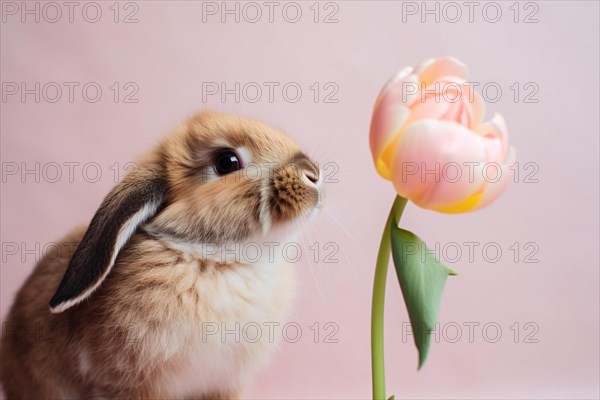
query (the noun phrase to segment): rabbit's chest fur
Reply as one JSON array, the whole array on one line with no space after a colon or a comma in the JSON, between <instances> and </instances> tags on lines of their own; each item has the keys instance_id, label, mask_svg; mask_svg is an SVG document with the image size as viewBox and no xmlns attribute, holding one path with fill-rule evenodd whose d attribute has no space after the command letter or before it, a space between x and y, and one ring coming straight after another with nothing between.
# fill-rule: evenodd
<instances>
[{"instance_id":1,"label":"rabbit's chest fur","mask_svg":"<svg viewBox=\"0 0 600 400\"><path fill-rule=\"evenodd\" d=\"M134 362L124 368L145 368L134 372L149 385L147 391L153 395L167 397L181 397L238 391L257 368L264 364L277 336L273 334L273 327L281 326L291 301L293 290L293 267L278 258L263 259L253 264L228 260L214 254L207 255L203 247L158 240L142 240L136 237L114 269L105 287L98 295L104 296L109 313L104 317L116 325L129 327L127 344L118 351L128 354ZM85 350L81 359L81 367L89 370L90 359ZM127 359L113 356L113 362L120 363Z\"/></svg>"}]
</instances>

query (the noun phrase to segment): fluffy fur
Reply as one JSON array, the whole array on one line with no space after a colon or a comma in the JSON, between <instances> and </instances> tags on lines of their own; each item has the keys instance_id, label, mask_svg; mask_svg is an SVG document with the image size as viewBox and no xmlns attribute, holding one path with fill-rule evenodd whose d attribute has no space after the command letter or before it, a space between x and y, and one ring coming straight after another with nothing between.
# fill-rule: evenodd
<instances>
[{"instance_id":1,"label":"fluffy fur","mask_svg":"<svg viewBox=\"0 0 600 400\"><path fill-rule=\"evenodd\" d=\"M200 113L178 128L139 162L139 167L114 188L101 205L89 227L79 228L63 239L62 244L78 243L76 251L64 251L75 246L58 246L40 262L18 293L3 331L1 380L8 399L111 398L144 399L237 398L246 382L266 360L273 344L267 330L270 323L282 324L293 296L293 270L276 251L273 259L264 247L260 258L247 261L240 252L227 259L229 246L287 240L298 220L320 206L321 191L319 169L285 134L256 121L212 113ZM214 154L224 148L235 149L246 168L220 177L214 171ZM243 336L244 326L261 327L259 338ZM259 173L248 173L249 165L261 168Z\"/></svg>"}]
</instances>

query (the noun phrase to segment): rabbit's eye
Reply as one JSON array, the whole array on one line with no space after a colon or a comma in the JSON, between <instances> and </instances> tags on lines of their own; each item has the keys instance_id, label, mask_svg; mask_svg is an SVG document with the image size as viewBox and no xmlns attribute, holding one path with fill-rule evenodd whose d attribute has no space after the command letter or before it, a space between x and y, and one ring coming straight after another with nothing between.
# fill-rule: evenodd
<instances>
[{"instance_id":1,"label":"rabbit's eye","mask_svg":"<svg viewBox=\"0 0 600 400\"><path fill-rule=\"evenodd\" d=\"M238 156L234 151L230 150L223 150L217 154L215 160L214 164L215 170L219 175L224 175L233 172L242 168L242 165Z\"/></svg>"}]
</instances>

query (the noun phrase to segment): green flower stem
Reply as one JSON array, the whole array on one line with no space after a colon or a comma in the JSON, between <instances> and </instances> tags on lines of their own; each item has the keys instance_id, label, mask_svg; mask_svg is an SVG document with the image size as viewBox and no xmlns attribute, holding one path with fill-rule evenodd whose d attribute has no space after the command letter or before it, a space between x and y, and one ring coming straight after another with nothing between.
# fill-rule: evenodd
<instances>
[{"instance_id":1,"label":"green flower stem","mask_svg":"<svg viewBox=\"0 0 600 400\"><path fill-rule=\"evenodd\" d=\"M386 283L391 247L390 230L393 223L397 224L407 203L407 199L397 196L393 204L384 229L378 254L375 273L372 303L371 328L371 347L372 369L373 400L386 400L385 379L384 342L384 310Z\"/></svg>"}]
</instances>

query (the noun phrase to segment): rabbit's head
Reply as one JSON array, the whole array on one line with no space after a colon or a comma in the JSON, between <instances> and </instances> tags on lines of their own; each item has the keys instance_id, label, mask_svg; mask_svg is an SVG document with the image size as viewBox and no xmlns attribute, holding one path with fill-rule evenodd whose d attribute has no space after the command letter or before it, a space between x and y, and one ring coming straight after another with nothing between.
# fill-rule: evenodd
<instances>
[{"instance_id":1,"label":"rabbit's head","mask_svg":"<svg viewBox=\"0 0 600 400\"><path fill-rule=\"evenodd\" d=\"M322 204L322 179L319 167L284 133L259 122L238 117L209 112L201 112L179 127L139 163L136 170L132 172L107 195L94 216L82 240L71 259L62 281L50 304L51 312L61 312L85 299L99 286L110 271L119 252L140 226L147 223L148 231L184 242L221 244L242 241L309 215Z\"/></svg>"}]
</instances>

